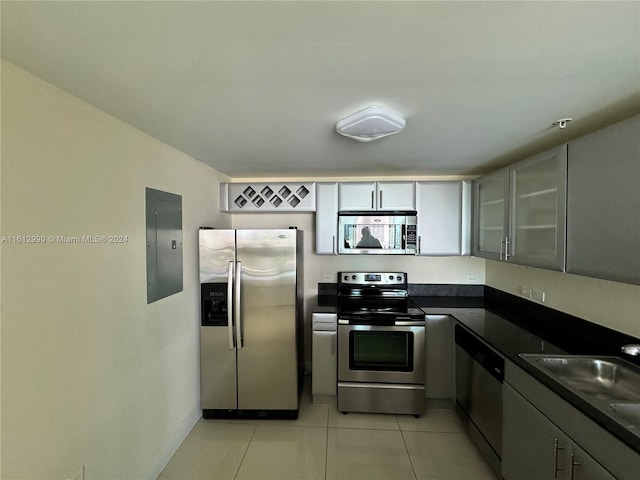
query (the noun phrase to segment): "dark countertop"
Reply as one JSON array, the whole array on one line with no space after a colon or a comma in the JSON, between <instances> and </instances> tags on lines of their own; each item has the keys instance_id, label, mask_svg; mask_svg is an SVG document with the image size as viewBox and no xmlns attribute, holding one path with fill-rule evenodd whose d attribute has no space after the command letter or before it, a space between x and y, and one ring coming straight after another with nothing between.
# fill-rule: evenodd
<instances>
[{"instance_id":1,"label":"dark countertop","mask_svg":"<svg viewBox=\"0 0 640 480\"><path fill-rule=\"evenodd\" d=\"M640 366L640 360L621 354L620 347L625 344L640 343L639 339L524 299L484 286L469 289L468 286L410 285L411 299L427 314L449 314L469 330L487 342L492 348L517 365L635 451L640 453L640 438L557 382L538 370L520 357L520 353L589 355L596 356L617 356ZM336 297L331 288L325 287L322 291L319 287L318 306L313 311L337 312Z\"/></svg>"},{"instance_id":2,"label":"dark countertop","mask_svg":"<svg viewBox=\"0 0 640 480\"><path fill-rule=\"evenodd\" d=\"M486 287L484 298L411 297L427 314L446 313L452 315L458 322L484 340L493 348L517 365L635 451L640 453L640 438L607 415L537 369L520 357L521 353L558 355L567 354L623 357L618 354L621 346L630 343L640 343L638 339L526 300ZM633 361L631 357L625 356L624 360Z\"/></svg>"}]
</instances>

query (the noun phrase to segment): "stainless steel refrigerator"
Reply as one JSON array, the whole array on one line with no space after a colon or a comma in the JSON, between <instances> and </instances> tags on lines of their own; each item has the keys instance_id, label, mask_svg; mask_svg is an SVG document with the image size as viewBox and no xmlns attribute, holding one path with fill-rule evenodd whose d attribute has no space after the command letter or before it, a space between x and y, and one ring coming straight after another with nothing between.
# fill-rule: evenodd
<instances>
[{"instance_id":1,"label":"stainless steel refrigerator","mask_svg":"<svg viewBox=\"0 0 640 480\"><path fill-rule=\"evenodd\" d=\"M204 418L269 416L289 418L297 418L303 371L302 338L302 232L295 229L261 230L233 230L199 229L199 258L201 297L200 355L201 361L201 399Z\"/></svg>"}]
</instances>

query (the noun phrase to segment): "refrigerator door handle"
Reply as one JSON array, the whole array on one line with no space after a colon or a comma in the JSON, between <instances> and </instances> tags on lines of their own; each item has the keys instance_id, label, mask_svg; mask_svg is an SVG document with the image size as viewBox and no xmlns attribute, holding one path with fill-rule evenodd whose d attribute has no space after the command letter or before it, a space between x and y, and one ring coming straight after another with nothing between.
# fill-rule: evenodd
<instances>
[{"instance_id":1,"label":"refrigerator door handle","mask_svg":"<svg viewBox=\"0 0 640 480\"><path fill-rule=\"evenodd\" d=\"M233 291L234 269L234 262L229 260L228 265L227 294L227 325L228 329L229 349L232 350L235 348L234 336L233 327Z\"/></svg>"},{"instance_id":2,"label":"refrigerator door handle","mask_svg":"<svg viewBox=\"0 0 640 480\"><path fill-rule=\"evenodd\" d=\"M242 331L241 320L241 286L242 266L242 262L238 261L236 264L235 281L235 323L236 331L237 347L240 351L243 347Z\"/></svg>"}]
</instances>

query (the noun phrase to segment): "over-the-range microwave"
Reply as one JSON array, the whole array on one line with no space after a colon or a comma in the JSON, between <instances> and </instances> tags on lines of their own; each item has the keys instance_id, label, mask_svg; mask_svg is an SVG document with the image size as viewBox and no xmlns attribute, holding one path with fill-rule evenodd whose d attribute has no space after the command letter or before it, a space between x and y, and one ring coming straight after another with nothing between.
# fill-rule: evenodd
<instances>
[{"instance_id":1,"label":"over-the-range microwave","mask_svg":"<svg viewBox=\"0 0 640 480\"><path fill-rule=\"evenodd\" d=\"M396 254L415 255L417 251L417 211L389 211L385 212L359 211L343 211L338 213L338 254Z\"/></svg>"}]
</instances>

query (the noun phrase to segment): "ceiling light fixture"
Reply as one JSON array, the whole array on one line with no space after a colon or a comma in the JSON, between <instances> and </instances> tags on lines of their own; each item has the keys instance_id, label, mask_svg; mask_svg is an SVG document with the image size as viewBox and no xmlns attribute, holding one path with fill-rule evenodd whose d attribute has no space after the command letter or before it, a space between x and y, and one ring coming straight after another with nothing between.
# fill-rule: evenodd
<instances>
[{"instance_id":1,"label":"ceiling light fixture","mask_svg":"<svg viewBox=\"0 0 640 480\"><path fill-rule=\"evenodd\" d=\"M372 105L338 121L336 125L336 131L342 135L351 138L360 142L370 142L374 140L398 133L403 130L406 124L405 119L395 112L389 110L377 105Z\"/></svg>"}]
</instances>

